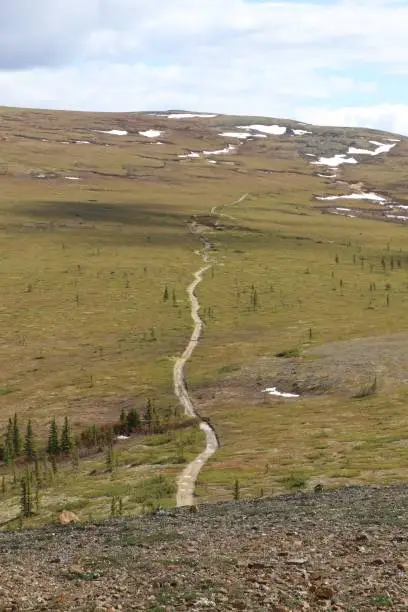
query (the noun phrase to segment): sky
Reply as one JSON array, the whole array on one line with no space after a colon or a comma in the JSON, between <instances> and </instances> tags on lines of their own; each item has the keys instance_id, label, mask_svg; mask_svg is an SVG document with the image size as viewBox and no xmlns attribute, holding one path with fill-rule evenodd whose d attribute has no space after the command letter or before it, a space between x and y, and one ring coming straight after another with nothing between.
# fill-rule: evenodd
<instances>
[{"instance_id":1,"label":"sky","mask_svg":"<svg viewBox=\"0 0 408 612\"><path fill-rule=\"evenodd\" d=\"M0 4L0 105L102 111L155 111L175 109L288 118L319 124L373 127L408 135L408 0L69 0L14 0Z\"/></svg>"}]
</instances>

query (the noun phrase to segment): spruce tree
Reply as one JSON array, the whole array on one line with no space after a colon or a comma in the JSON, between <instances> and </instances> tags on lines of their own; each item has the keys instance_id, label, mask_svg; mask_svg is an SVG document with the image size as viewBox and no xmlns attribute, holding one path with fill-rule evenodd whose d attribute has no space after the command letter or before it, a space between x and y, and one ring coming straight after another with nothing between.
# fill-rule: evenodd
<instances>
[{"instance_id":1,"label":"spruce tree","mask_svg":"<svg viewBox=\"0 0 408 612\"><path fill-rule=\"evenodd\" d=\"M13 422L13 438L14 452L15 456L19 456L21 454L22 446L20 431L18 423L17 415L15 412Z\"/></svg>"},{"instance_id":2,"label":"spruce tree","mask_svg":"<svg viewBox=\"0 0 408 612\"><path fill-rule=\"evenodd\" d=\"M127 432L127 420L125 410L126 409L122 408L120 416L120 429L119 433L124 436Z\"/></svg>"},{"instance_id":3,"label":"spruce tree","mask_svg":"<svg viewBox=\"0 0 408 612\"><path fill-rule=\"evenodd\" d=\"M115 467L115 457L114 450L112 445L109 445L107 449L106 456L106 464L109 471L113 472L113 471Z\"/></svg>"},{"instance_id":4,"label":"spruce tree","mask_svg":"<svg viewBox=\"0 0 408 612\"><path fill-rule=\"evenodd\" d=\"M33 429L31 420L30 418L27 424L27 427L24 445L24 454L30 462L35 459L35 445Z\"/></svg>"},{"instance_id":5,"label":"spruce tree","mask_svg":"<svg viewBox=\"0 0 408 612\"><path fill-rule=\"evenodd\" d=\"M15 456L14 444L13 433L13 422L10 416L8 423L7 431L5 435L4 452L4 462L7 466L12 462Z\"/></svg>"},{"instance_id":6,"label":"spruce tree","mask_svg":"<svg viewBox=\"0 0 408 612\"><path fill-rule=\"evenodd\" d=\"M138 413L136 409L134 408L133 408L128 411L126 418L126 433L131 433L136 430L140 428L140 418Z\"/></svg>"},{"instance_id":7,"label":"spruce tree","mask_svg":"<svg viewBox=\"0 0 408 612\"><path fill-rule=\"evenodd\" d=\"M67 415L64 420L64 423L61 436L61 452L67 455L71 453L72 447L72 441L70 433L70 429Z\"/></svg>"},{"instance_id":8,"label":"spruce tree","mask_svg":"<svg viewBox=\"0 0 408 612\"><path fill-rule=\"evenodd\" d=\"M27 472L23 479L22 477L21 484L21 495L20 499L21 515L25 517L31 516L33 512L32 487L30 475L28 471Z\"/></svg>"},{"instance_id":9,"label":"spruce tree","mask_svg":"<svg viewBox=\"0 0 408 612\"><path fill-rule=\"evenodd\" d=\"M47 454L54 456L59 454L60 450L58 433L58 429L55 417L54 417L51 423L50 428L47 447Z\"/></svg>"},{"instance_id":10,"label":"spruce tree","mask_svg":"<svg viewBox=\"0 0 408 612\"><path fill-rule=\"evenodd\" d=\"M152 424L153 417L153 413L152 404L150 399L148 399L146 403L145 409L143 415L143 419L149 431L150 431Z\"/></svg>"},{"instance_id":11,"label":"spruce tree","mask_svg":"<svg viewBox=\"0 0 408 612\"><path fill-rule=\"evenodd\" d=\"M236 479L234 483L233 499L237 502L240 498L240 487L238 479Z\"/></svg>"},{"instance_id":12,"label":"spruce tree","mask_svg":"<svg viewBox=\"0 0 408 612\"><path fill-rule=\"evenodd\" d=\"M163 301L167 301L169 298L169 294L167 285L164 290L163 297Z\"/></svg>"}]
</instances>

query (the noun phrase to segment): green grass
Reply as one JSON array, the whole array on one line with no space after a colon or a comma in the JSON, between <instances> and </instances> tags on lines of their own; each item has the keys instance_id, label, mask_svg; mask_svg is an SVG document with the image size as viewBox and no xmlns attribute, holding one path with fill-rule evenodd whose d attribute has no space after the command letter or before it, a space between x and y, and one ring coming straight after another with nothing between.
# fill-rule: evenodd
<instances>
[{"instance_id":1,"label":"green grass","mask_svg":"<svg viewBox=\"0 0 408 612\"><path fill-rule=\"evenodd\" d=\"M303 363L320 361L310 350L339 341L403 333L408 296L406 229L398 224L320 214L311 195L325 192L325 182L312 174L315 169L298 155L299 140L273 138L244 145L238 154L227 159L236 165L208 165L205 160L178 161L179 152L203 149L202 128L195 125L188 131L163 124L169 141L162 148L148 143L136 133L152 121L142 116L56 113L52 131L47 113L6 110L0 133L8 138L8 159L0 159L2 189L0 199L1 358L0 387L0 430L15 411L23 422L29 415L39 436L44 436L51 418L68 414L75 432L87 424L117 421L123 401L141 407L149 397L161 411L177 408L171 384L174 358L182 353L191 332L190 308L185 289L201 262L199 237L188 230L195 215L204 223L212 207L230 203L248 191L249 197L225 211L223 231L202 228L213 244L213 265L198 289L204 326L203 337L185 371L200 413L210 417L221 439L221 448L200 475L199 500L232 498L234 480L238 478L243 496L289 490L299 480L308 488L321 481L329 485L356 482L386 482L402 478L408 459L404 443L406 391L403 381L394 379L391 366L381 362L385 375L373 365L365 377L357 372L344 378L344 389L305 394L296 402L282 401L262 395L260 384L275 385L274 369L259 371L263 359L299 367ZM184 463L203 447L202 433L188 430L121 445L115 478L103 473L104 457L91 457L77 474L68 466L43 496L43 520L51 520L64 504L80 511L81 517L107 515L111 495L126 497L125 512L141 510L136 498L167 504L174 503L174 483ZM341 170L349 181L362 178L371 188L384 189L402 198L406 143L402 143L386 160ZM94 131L124 125L131 133L121 140ZM7 518L18 505L16 495L0 502L0 518ZM220 138L214 133L205 138L205 148L220 146ZM170 480L168 488L150 484L159 476ZM66 141L92 140L92 145L61 144ZM53 173L53 179L34 179L36 173ZM337 130L342 140L356 131ZM367 350L361 361L370 365L372 355ZM81 181L65 181L68 175L79 176ZM167 286L170 300L162 300Z\"/></svg>"}]
</instances>

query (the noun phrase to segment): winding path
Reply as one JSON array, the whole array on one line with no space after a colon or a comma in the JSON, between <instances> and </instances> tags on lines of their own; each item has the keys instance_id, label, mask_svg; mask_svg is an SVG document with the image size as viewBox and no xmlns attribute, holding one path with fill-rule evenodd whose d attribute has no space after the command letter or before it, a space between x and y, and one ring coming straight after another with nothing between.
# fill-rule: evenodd
<instances>
[{"instance_id":1,"label":"winding path","mask_svg":"<svg viewBox=\"0 0 408 612\"><path fill-rule=\"evenodd\" d=\"M192 355L198 343L202 333L203 323L199 315L200 305L195 293L197 287L203 279L204 275L211 266L209 262L209 252L212 245L206 238L202 237L204 244L203 260L205 265L194 273L194 279L187 289L191 305L191 315L194 325L193 331L189 341L182 355L176 360L173 371L173 378L174 392L184 409L186 415L200 418L187 391L184 374L184 367ZM200 419L200 429L204 432L206 439L206 447L196 458L187 465L178 478L177 485L176 503L178 507L183 506L190 506L194 504L194 494L197 478L206 461L216 452L219 447L218 439L214 429L209 423ZM235 201L222 207L235 205L247 198L249 194L245 193ZM217 212L217 206L212 206L211 214L223 215Z\"/></svg>"},{"instance_id":2,"label":"winding path","mask_svg":"<svg viewBox=\"0 0 408 612\"><path fill-rule=\"evenodd\" d=\"M185 384L184 367L197 345L202 333L203 323L199 315L200 305L195 293L196 288L201 282L206 271L210 268L208 251L211 247L210 243L204 240L205 248L203 259L206 264L194 273L194 281L188 286L187 291L191 304L191 314L194 324L193 332L185 350L175 363L173 371L174 392L184 409L186 415L193 417L198 416ZM219 446L215 430L207 423L201 420L200 428L206 435L206 449L187 465L178 478L176 502L178 506L188 506L194 504L194 490L198 475L205 462L215 453Z\"/></svg>"}]
</instances>

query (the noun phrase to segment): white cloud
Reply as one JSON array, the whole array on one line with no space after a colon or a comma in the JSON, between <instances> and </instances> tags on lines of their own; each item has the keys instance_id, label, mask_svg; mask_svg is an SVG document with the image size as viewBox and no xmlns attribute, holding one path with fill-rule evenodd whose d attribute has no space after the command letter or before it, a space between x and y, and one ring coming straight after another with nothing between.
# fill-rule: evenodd
<instances>
[{"instance_id":1,"label":"white cloud","mask_svg":"<svg viewBox=\"0 0 408 612\"><path fill-rule=\"evenodd\" d=\"M0 9L0 104L78 108L89 110L133 110L179 108L194 110L293 117L327 123L353 124L361 119L365 124L408 133L408 122L402 117L407 108L401 104L390 104L380 84L385 74L399 75L408 72L408 46L406 42L406 24L408 20L408 3L395 0L337 0L319 4L306 0L297 4L271 1L252 3L242 0L194 0L194 11L190 0L174 0L170 3L162 0L72 0L68 3L64 0L15 0ZM373 92L384 103L370 106L370 96ZM355 99L366 100L362 109L353 104ZM347 108L342 108L345 99L351 100ZM368 65L367 79L361 76ZM359 76L353 70L360 65Z\"/></svg>"},{"instance_id":2,"label":"white cloud","mask_svg":"<svg viewBox=\"0 0 408 612\"><path fill-rule=\"evenodd\" d=\"M382 104L364 107L347 107L336 109L314 108L310 107L297 110L305 120L323 125L331 125L357 127L371 127L402 134L408 134L408 104Z\"/></svg>"}]
</instances>

